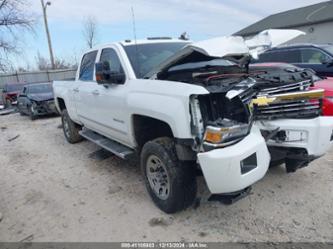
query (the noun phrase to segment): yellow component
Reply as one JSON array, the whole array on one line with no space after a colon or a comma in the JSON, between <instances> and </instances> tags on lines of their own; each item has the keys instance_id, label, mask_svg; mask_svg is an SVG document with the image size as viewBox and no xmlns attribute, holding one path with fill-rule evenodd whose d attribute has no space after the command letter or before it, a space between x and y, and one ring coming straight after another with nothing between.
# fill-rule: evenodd
<instances>
[{"instance_id":1,"label":"yellow component","mask_svg":"<svg viewBox=\"0 0 333 249\"><path fill-rule=\"evenodd\" d=\"M220 132L215 132L207 130L206 131L204 139L205 141L213 143L217 143L221 142L223 134Z\"/></svg>"},{"instance_id":2,"label":"yellow component","mask_svg":"<svg viewBox=\"0 0 333 249\"><path fill-rule=\"evenodd\" d=\"M251 108L253 105L262 106L266 106L271 103L275 101L276 98L274 97L261 96L257 97L258 98L252 100L250 104Z\"/></svg>"},{"instance_id":3,"label":"yellow component","mask_svg":"<svg viewBox=\"0 0 333 249\"><path fill-rule=\"evenodd\" d=\"M274 95L274 97L278 100L290 100L309 99L316 99L323 98L324 94L324 90L322 89L316 89L314 90L297 92L282 94Z\"/></svg>"},{"instance_id":4,"label":"yellow component","mask_svg":"<svg viewBox=\"0 0 333 249\"><path fill-rule=\"evenodd\" d=\"M251 101L250 106L252 109L253 105L261 106L266 106L270 104L270 103L274 103L286 100L301 100L318 99L323 98L324 94L324 90L322 89L314 89L316 90L304 91L296 92L281 94L272 95L268 96L260 96L256 98Z\"/></svg>"}]
</instances>

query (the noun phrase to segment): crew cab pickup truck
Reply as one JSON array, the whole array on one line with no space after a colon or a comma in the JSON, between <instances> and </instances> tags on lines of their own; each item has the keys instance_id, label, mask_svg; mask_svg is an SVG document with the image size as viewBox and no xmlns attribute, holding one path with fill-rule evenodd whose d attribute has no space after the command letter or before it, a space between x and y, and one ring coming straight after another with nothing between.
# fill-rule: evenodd
<instances>
[{"instance_id":1,"label":"crew cab pickup truck","mask_svg":"<svg viewBox=\"0 0 333 249\"><path fill-rule=\"evenodd\" d=\"M312 80L307 73L296 73L292 75L294 82L285 82L268 75L253 75L249 74L250 51L248 43L240 37L220 37L214 39L193 43L188 41L168 39L153 39L117 42L87 51L82 57L75 81L64 81L54 82L55 103L62 116L64 134L69 143L75 143L81 141L83 137L125 159L138 154L147 190L155 204L164 212L172 213L185 209L193 203L196 195L196 174L200 169L212 196L241 194L264 176L271 162L270 152L279 153L278 160L284 159L289 172L308 164L312 160L321 156L329 149L333 138L333 118L321 116L321 101L323 90L311 90Z\"/></svg>"}]
</instances>

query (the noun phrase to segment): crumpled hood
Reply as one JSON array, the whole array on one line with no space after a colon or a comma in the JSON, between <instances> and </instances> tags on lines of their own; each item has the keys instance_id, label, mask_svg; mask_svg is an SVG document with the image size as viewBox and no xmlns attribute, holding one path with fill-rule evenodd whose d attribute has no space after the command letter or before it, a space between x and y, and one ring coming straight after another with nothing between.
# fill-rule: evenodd
<instances>
[{"instance_id":1,"label":"crumpled hood","mask_svg":"<svg viewBox=\"0 0 333 249\"><path fill-rule=\"evenodd\" d=\"M29 99L36 101L41 101L52 100L54 97L53 92L48 92L50 93L44 93L30 94L28 95Z\"/></svg>"},{"instance_id":2,"label":"crumpled hood","mask_svg":"<svg viewBox=\"0 0 333 249\"><path fill-rule=\"evenodd\" d=\"M158 73L166 70L171 67L176 65L180 61L190 57L193 53L197 52L205 56L213 58L224 58L239 57L238 58L249 56L251 55L255 57L259 54L270 48L280 45L305 33L297 30L284 30L272 29L263 31L250 39L244 40L244 38L239 36L225 36L201 41L186 45L185 47L177 52L147 74L145 78L153 78Z\"/></svg>"}]
</instances>

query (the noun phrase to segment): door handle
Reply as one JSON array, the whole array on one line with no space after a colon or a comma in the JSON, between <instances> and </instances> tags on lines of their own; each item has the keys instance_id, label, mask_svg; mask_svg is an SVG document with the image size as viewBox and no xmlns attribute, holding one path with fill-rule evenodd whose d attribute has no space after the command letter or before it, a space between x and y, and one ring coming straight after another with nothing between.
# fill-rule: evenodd
<instances>
[{"instance_id":1,"label":"door handle","mask_svg":"<svg viewBox=\"0 0 333 249\"><path fill-rule=\"evenodd\" d=\"M79 88L75 88L74 87L73 92L79 92Z\"/></svg>"},{"instance_id":2,"label":"door handle","mask_svg":"<svg viewBox=\"0 0 333 249\"><path fill-rule=\"evenodd\" d=\"M99 95L100 94L98 90L95 90L91 92L93 93L91 94L95 95Z\"/></svg>"}]
</instances>

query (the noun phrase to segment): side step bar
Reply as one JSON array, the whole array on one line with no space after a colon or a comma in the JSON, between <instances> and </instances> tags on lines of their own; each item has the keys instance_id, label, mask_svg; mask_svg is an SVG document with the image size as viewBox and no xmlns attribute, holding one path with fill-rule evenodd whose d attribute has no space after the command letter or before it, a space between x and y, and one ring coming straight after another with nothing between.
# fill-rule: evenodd
<instances>
[{"instance_id":1,"label":"side step bar","mask_svg":"<svg viewBox=\"0 0 333 249\"><path fill-rule=\"evenodd\" d=\"M107 150L111 152L117 156L123 159L128 159L132 156L134 155L134 150L123 145L115 141L105 137L86 128L83 128L79 133L80 135L90 141Z\"/></svg>"}]
</instances>

